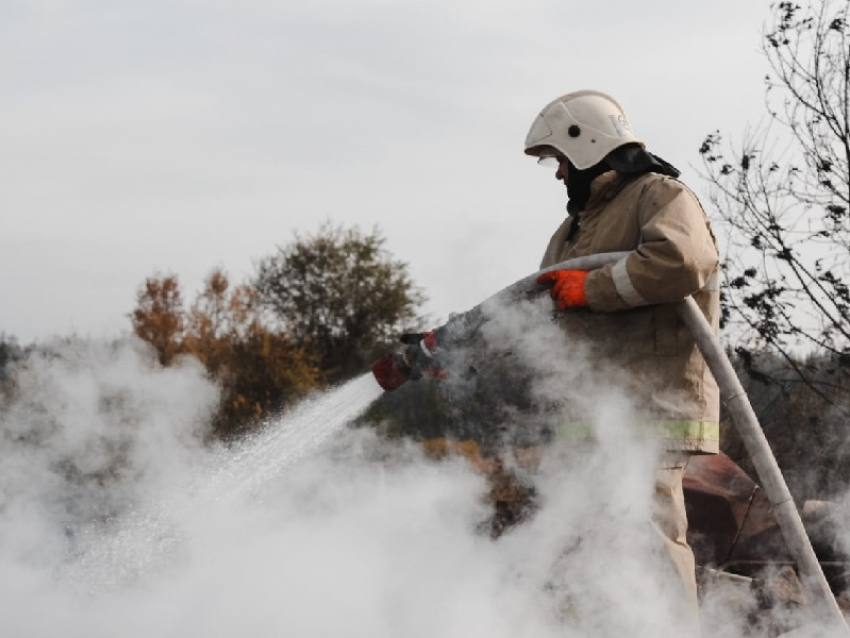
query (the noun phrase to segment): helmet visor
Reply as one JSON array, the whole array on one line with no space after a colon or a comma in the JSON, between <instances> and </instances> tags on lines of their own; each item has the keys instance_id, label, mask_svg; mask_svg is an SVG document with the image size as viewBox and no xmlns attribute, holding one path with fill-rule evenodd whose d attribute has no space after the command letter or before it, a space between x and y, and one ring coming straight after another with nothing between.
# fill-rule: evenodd
<instances>
[{"instance_id":1,"label":"helmet visor","mask_svg":"<svg viewBox=\"0 0 850 638\"><path fill-rule=\"evenodd\" d=\"M567 159L561 151L551 147L546 147L541 149L538 155L537 163L542 166L549 168L557 168L563 162L567 161Z\"/></svg>"},{"instance_id":2,"label":"helmet visor","mask_svg":"<svg viewBox=\"0 0 850 638\"><path fill-rule=\"evenodd\" d=\"M537 161L538 165L548 168L556 168L560 166L561 160L558 156L552 155L546 156L540 156Z\"/></svg>"}]
</instances>

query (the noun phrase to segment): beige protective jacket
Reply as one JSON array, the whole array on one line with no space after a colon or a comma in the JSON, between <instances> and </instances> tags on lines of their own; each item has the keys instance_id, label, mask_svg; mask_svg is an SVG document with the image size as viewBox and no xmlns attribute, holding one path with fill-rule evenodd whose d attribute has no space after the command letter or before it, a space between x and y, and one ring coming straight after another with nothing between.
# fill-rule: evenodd
<instances>
[{"instance_id":1,"label":"beige protective jacket","mask_svg":"<svg viewBox=\"0 0 850 638\"><path fill-rule=\"evenodd\" d=\"M678 318L673 304L691 294L716 332L719 319L718 252L706 215L694 194L678 180L653 173L630 177L611 171L595 178L585 210L568 217L552 237L541 264L541 269L571 258L598 253L631 251L626 258L588 274L585 285L589 308L566 311L561 322L570 339L581 339L590 346L590 361L606 368L599 373L625 386L638 406L638 424L664 439L666 449L713 453L719 451L719 390L689 331ZM581 419L561 424L560 437L568 437L581 429Z\"/></svg>"}]
</instances>

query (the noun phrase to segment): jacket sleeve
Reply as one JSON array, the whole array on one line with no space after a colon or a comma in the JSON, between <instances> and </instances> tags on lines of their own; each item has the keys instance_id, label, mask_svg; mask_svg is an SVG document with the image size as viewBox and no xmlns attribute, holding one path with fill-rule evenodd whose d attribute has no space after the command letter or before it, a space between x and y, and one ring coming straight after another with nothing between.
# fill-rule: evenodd
<instances>
[{"instance_id":1,"label":"jacket sleeve","mask_svg":"<svg viewBox=\"0 0 850 638\"><path fill-rule=\"evenodd\" d=\"M681 183L671 178L659 177L648 185L639 198L636 211L640 232L639 244L628 255L616 263L590 273L586 281L585 288L589 306L594 311L607 312L647 305L676 302L703 288L715 274L719 260L716 245L705 213L693 193Z\"/></svg>"}]
</instances>

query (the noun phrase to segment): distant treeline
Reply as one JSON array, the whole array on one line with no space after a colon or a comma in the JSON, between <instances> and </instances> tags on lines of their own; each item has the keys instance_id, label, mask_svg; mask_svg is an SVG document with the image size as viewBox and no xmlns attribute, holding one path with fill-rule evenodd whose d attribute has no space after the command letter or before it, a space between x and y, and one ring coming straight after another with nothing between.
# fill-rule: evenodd
<instances>
[{"instance_id":1,"label":"distant treeline","mask_svg":"<svg viewBox=\"0 0 850 638\"><path fill-rule=\"evenodd\" d=\"M385 240L377 229L365 234L356 228L346 229L326 224L315 235L295 239L258 262L256 274L249 282L234 286L222 269L213 270L192 303L186 308L176 274L149 277L138 291L136 308L131 313L133 332L155 348L163 365L168 365L181 356L190 355L200 360L221 389L221 402L213 424L213 433L226 440L249 430L266 417L294 403L308 393L363 373L372 360L392 348L398 334L418 327L417 309L425 298L409 277L407 264L394 259L384 247Z\"/></svg>"}]
</instances>

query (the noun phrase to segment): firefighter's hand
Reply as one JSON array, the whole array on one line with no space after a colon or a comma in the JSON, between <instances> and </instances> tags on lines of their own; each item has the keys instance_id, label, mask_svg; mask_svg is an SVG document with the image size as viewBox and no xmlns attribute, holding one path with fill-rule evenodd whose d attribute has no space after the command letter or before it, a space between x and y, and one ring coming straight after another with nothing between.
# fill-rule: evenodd
<instances>
[{"instance_id":1,"label":"firefighter's hand","mask_svg":"<svg viewBox=\"0 0 850 638\"><path fill-rule=\"evenodd\" d=\"M575 307L584 307L588 305L585 290L585 280L588 274L584 271L572 270L558 270L542 274L537 279L537 283L543 285L552 285L550 295L559 310L564 310Z\"/></svg>"},{"instance_id":2,"label":"firefighter's hand","mask_svg":"<svg viewBox=\"0 0 850 638\"><path fill-rule=\"evenodd\" d=\"M399 340L406 345L420 345L431 357L436 352L437 346L435 331L429 331L422 333L405 333L401 335Z\"/></svg>"},{"instance_id":3,"label":"firefighter's hand","mask_svg":"<svg viewBox=\"0 0 850 638\"><path fill-rule=\"evenodd\" d=\"M376 380L383 389L387 391L395 390L409 380L418 380L425 374L438 378L446 378L447 374L438 364L439 356L439 350L437 340L442 328L424 333L408 333L401 335L400 341L406 346L402 351L390 354L376 361L372 367L372 372Z\"/></svg>"},{"instance_id":4,"label":"firefighter's hand","mask_svg":"<svg viewBox=\"0 0 850 638\"><path fill-rule=\"evenodd\" d=\"M439 349L435 330L423 333L404 333L399 339L407 346L402 353L402 367L410 378L415 380L421 378L423 373L436 378L445 378L447 373L439 367L437 357Z\"/></svg>"}]
</instances>

